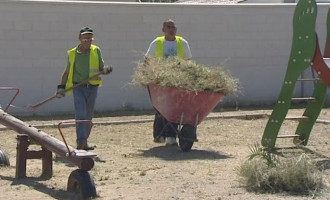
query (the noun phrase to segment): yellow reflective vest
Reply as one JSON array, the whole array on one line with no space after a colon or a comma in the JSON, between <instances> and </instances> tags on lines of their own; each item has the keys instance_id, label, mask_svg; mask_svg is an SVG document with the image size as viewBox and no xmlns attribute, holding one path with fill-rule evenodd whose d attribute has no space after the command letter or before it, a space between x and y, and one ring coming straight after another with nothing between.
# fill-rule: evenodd
<instances>
[{"instance_id":1,"label":"yellow reflective vest","mask_svg":"<svg viewBox=\"0 0 330 200\"><path fill-rule=\"evenodd\" d=\"M91 77L99 73L99 59L98 50L97 52L98 47L97 46L92 44L90 48L89 67L89 77ZM77 47L67 51L69 59L70 65L68 77L65 88L67 89L72 87L73 85L73 72L76 54ZM89 80L89 84L102 86L102 82L100 76L97 76L96 78ZM69 94L73 93L72 92L72 90L70 90L66 92Z\"/></svg>"},{"instance_id":2,"label":"yellow reflective vest","mask_svg":"<svg viewBox=\"0 0 330 200\"><path fill-rule=\"evenodd\" d=\"M163 58L164 56L164 46L165 36L161 36L156 38L155 56L155 57L159 58ZM174 36L176 37L177 47L177 56L180 58L184 59L185 55L184 56L184 51L183 38L180 36Z\"/></svg>"}]
</instances>

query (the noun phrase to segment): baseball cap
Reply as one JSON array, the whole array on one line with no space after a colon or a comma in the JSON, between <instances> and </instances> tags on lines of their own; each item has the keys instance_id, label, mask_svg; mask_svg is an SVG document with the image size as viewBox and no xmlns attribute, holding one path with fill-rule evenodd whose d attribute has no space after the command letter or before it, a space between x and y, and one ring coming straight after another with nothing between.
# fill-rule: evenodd
<instances>
[{"instance_id":1,"label":"baseball cap","mask_svg":"<svg viewBox=\"0 0 330 200\"><path fill-rule=\"evenodd\" d=\"M93 34L93 30L87 27L83 27L80 31L80 33L81 35L86 34Z\"/></svg>"}]
</instances>

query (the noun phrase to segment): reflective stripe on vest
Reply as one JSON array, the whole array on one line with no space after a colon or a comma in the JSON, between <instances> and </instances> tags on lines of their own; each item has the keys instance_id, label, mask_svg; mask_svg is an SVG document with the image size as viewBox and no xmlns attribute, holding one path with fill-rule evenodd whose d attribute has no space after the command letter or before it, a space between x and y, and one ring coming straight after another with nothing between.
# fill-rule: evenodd
<instances>
[{"instance_id":1,"label":"reflective stripe on vest","mask_svg":"<svg viewBox=\"0 0 330 200\"><path fill-rule=\"evenodd\" d=\"M155 57L159 58L163 58L164 56L164 46L165 36L161 36L156 38L155 56ZM184 59L184 51L183 38L179 36L174 36L176 37L177 47L177 56L180 58Z\"/></svg>"},{"instance_id":2,"label":"reflective stripe on vest","mask_svg":"<svg viewBox=\"0 0 330 200\"><path fill-rule=\"evenodd\" d=\"M90 49L89 62L89 77L91 77L98 73L99 73L99 61L98 50L97 52L98 47L95 45L91 45ZM68 77L68 79L66 83L66 89L71 88L73 85L73 77L74 65L76 54L77 47L74 48L68 51L68 53L70 65ZM97 85L101 86L102 84L102 82L100 76L98 76L98 77L92 80L89 80L89 83L93 85ZM72 90L66 92L69 94L73 93L72 92Z\"/></svg>"}]
</instances>

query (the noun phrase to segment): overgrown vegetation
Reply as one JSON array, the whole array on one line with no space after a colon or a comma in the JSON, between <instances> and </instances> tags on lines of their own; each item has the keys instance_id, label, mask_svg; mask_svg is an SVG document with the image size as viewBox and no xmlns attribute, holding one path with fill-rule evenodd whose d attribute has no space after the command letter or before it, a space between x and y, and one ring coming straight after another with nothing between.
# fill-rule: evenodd
<instances>
[{"instance_id":1,"label":"overgrown vegetation","mask_svg":"<svg viewBox=\"0 0 330 200\"><path fill-rule=\"evenodd\" d=\"M248 160L243 163L238 169L237 172L240 177L242 182L249 191L262 192L286 192L305 195L315 195L323 188L322 172L318 169L316 165L309 156L303 153L299 156L289 157L280 156L273 152L268 151L256 145L251 148L251 154Z\"/></svg>"},{"instance_id":2,"label":"overgrown vegetation","mask_svg":"<svg viewBox=\"0 0 330 200\"><path fill-rule=\"evenodd\" d=\"M218 93L227 94L234 93L238 91L238 80L229 75L225 73L222 67L207 67L203 65L199 64L194 61L190 60L184 60L177 57L169 57L171 58L163 59L150 58L145 62L139 62L135 73L132 82L135 84L139 84L145 86L152 84L156 84L167 87L175 87L184 89L192 91L209 91Z\"/></svg>"}]
</instances>

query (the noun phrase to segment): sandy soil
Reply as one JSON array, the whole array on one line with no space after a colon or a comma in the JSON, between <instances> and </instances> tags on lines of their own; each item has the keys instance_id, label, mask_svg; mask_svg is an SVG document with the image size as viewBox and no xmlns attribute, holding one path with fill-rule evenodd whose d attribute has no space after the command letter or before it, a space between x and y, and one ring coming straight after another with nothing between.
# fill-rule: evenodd
<instances>
[{"instance_id":1,"label":"sandy soil","mask_svg":"<svg viewBox=\"0 0 330 200\"><path fill-rule=\"evenodd\" d=\"M270 114L272 110L254 110L250 111L239 111L211 113L209 119L203 121L198 127L197 131L199 141L194 143L191 152L182 152L179 147L167 147L162 144L154 143L152 139L152 115L95 118L91 136L89 142L98 146L94 151L98 156L95 166L90 172L95 182L98 197L95 199L114 200L159 200L169 199L180 200L184 199L195 200L205 199L209 200L240 199L287 199L292 200L311 199L311 196L293 195L284 193L274 194L260 194L248 192L240 182L236 170L247 158L250 153L249 146L261 141L262 134L268 119L267 117L260 117L264 114ZM10 158L11 167L0 167L0 199L31 200L44 199L76 199L74 194L67 192L67 183L70 173L78 167L64 162L59 156L54 155L53 170L53 177L49 179L40 178L41 170L41 160L27 160L27 178L15 179L16 151L16 132L2 128L0 132L0 147L7 152ZM330 124L316 123L314 127L307 147L315 153L297 150L301 153L309 153L315 160L330 164L330 137ZM286 120L279 134L293 134L298 122L291 120ZM75 130L73 126L61 129L70 144L74 147ZM59 131L55 128L46 126L40 130L50 134L54 137L59 138ZM60 120L39 121L34 120L27 122L34 125L58 124ZM277 147L293 146L292 139L277 139ZM330 167L324 169L324 183L329 186L330 180ZM330 193L327 188L315 199L330 199ZM323 109L320 118L330 120L330 109ZM303 110L295 108L289 115L300 116ZM31 145L29 149L40 149L38 145ZM256 117L251 117L254 113Z\"/></svg>"}]
</instances>

